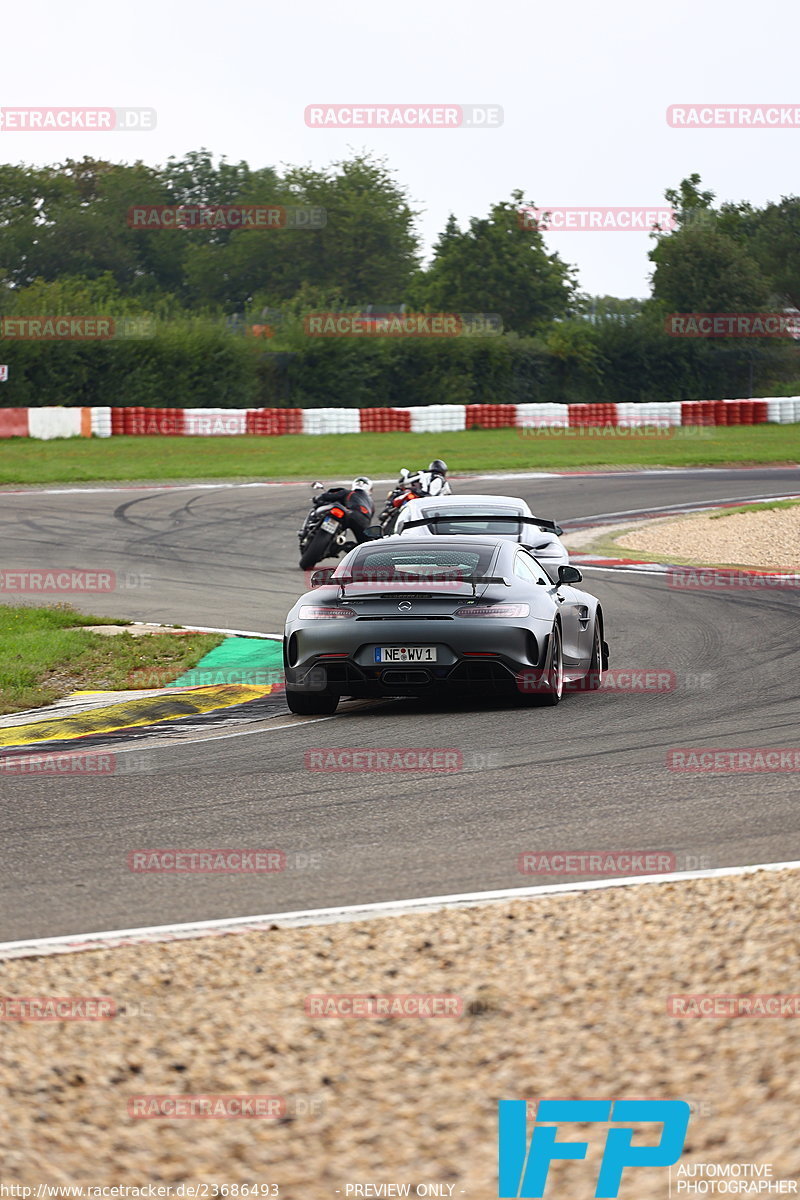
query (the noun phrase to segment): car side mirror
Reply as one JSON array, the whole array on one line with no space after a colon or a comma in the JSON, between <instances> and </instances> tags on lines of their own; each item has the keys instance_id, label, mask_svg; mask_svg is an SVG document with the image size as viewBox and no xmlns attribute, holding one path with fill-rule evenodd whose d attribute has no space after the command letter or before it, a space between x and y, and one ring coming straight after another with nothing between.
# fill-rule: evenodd
<instances>
[{"instance_id":1,"label":"car side mirror","mask_svg":"<svg viewBox=\"0 0 800 1200\"><path fill-rule=\"evenodd\" d=\"M383 537L383 531L380 525L368 526L364 531L364 535L367 540L376 540Z\"/></svg>"},{"instance_id":2,"label":"car side mirror","mask_svg":"<svg viewBox=\"0 0 800 1200\"><path fill-rule=\"evenodd\" d=\"M566 585L581 583L583 578L581 571L577 568L571 565L560 565L558 569L558 585Z\"/></svg>"},{"instance_id":3,"label":"car side mirror","mask_svg":"<svg viewBox=\"0 0 800 1200\"><path fill-rule=\"evenodd\" d=\"M311 575L310 584L312 589L320 587L330 583L335 568L322 568L314 571Z\"/></svg>"}]
</instances>

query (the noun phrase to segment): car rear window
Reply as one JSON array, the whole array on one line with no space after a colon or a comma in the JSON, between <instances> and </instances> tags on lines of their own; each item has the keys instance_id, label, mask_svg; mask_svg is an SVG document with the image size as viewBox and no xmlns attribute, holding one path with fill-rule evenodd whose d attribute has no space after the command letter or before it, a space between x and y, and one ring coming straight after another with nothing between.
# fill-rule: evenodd
<instances>
[{"instance_id":1,"label":"car rear window","mask_svg":"<svg viewBox=\"0 0 800 1200\"><path fill-rule=\"evenodd\" d=\"M475 513L464 507L452 507L425 511L419 519L430 517L474 517L474 520L466 521L462 520L451 522L442 519L430 528L432 533L437 536L480 535L484 534L507 535L518 532L519 526L508 520L492 520L493 516L520 517L519 510L509 507L496 506L483 508Z\"/></svg>"},{"instance_id":2,"label":"car rear window","mask_svg":"<svg viewBox=\"0 0 800 1200\"><path fill-rule=\"evenodd\" d=\"M405 578L413 580L444 575L464 577L487 574L494 548L463 543L421 548L418 544L405 548L400 545L383 548L363 548L351 559L345 573L341 569L344 564L337 568L334 578L341 573L357 581L371 582L377 580L400 582Z\"/></svg>"}]
</instances>

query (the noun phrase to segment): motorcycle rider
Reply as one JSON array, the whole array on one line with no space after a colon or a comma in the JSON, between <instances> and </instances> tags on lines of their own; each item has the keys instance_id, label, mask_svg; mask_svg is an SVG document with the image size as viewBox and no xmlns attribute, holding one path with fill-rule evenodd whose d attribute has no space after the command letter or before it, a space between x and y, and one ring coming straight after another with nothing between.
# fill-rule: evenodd
<instances>
[{"instance_id":1,"label":"motorcycle rider","mask_svg":"<svg viewBox=\"0 0 800 1200\"><path fill-rule=\"evenodd\" d=\"M436 459L431 462L426 470L420 470L413 474L409 474L404 468L400 474L400 482L405 492L412 491L416 497L447 495L451 494L450 484L447 480L447 465L440 459ZM405 495L401 495L393 503L403 502Z\"/></svg>"},{"instance_id":2,"label":"motorcycle rider","mask_svg":"<svg viewBox=\"0 0 800 1200\"><path fill-rule=\"evenodd\" d=\"M440 459L435 459L429 465L427 471L418 471L418 478L423 489L422 493L429 496L448 495L452 493L447 479L447 465Z\"/></svg>"},{"instance_id":3,"label":"motorcycle rider","mask_svg":"<svg viewBox=\"0 0 800 1200\"><path fill-rule=\"evenodd\" d=\"M350 488L340 487L331 487L319 495L313 497L314 506L330 504L337 504L347 510L347 525L352 531L358 543L366 542L365 530L372 522L375 511L374 501L372 495L373 483L368 477L360 475L353 480Z\"/></svg>"}]
</instances>

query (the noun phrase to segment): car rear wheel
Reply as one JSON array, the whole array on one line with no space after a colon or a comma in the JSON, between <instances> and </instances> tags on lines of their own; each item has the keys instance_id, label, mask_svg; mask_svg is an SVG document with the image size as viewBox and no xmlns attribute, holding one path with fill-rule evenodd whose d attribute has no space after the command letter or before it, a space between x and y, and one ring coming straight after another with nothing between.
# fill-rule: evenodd
<instances>
[{"instance_id":1,"label":"car rear wheel","mask_svg":"<svg viewBox=\"0 0 800 1200\"><path fill-rule=\"evenodd\" d=\"M560 626L556 623L551 633L547 665L541 675L534 678L533 686L521 688L523 692L527 693L526 698L530 704L537 707L544 706L555 706L560 702L564 689L563 657Z\"/></svg>"},{"instance_id":2,"label":"car rear wheel","mask_svg":"<svg viewBox=\"0 0 800 1200\"><path fill-rule=\"evenodd\" d=\"M595 623L592 654L589 670L582 684L582 690L592 691L598 690L602 687L607 659L603 649L599 623L596 619Z\"/></svg>"},{"instance_id":3,"label":"car rear wheel","mask_svg":"<svg viewBox=\"0 0 800 1200\"><path fill-rule=\"evenodd\" d=\"M550 638L550 648L549 661L545 679L546 688L539 697L540 704L544 706L555 706L561 701L564 686L561 632L560 626L555 623Z\"/></svg>"},{"instance_id":4,"label":"car rear wheel","mask_svg":"<svg viewBox=\"0 0 800 1200\"><path fill-rule=\"evenodd\" d=\"M339 696L328 691L310 692L295 691L287 688L286 693L286 702L291 712L298 715L329 715L335 713L339 700Z\"/></svg>"}]
</instances>

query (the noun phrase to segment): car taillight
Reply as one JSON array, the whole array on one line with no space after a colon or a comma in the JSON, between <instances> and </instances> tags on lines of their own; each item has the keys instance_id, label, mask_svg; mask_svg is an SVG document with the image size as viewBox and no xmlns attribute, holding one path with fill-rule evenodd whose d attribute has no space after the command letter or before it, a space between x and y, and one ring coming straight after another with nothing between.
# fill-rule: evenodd
<instances>
[{"instance_id":1,"label":"car taillight","mask_svg":"<svg viewBox=\"0 0 800 1200\"><path fill-rule=\"evenodd\" d=\"M343 518L345 515L344 511L340 508L336 507L332 507L330 511L330 515L339 519Z\"/></svg>"},{"instance_id":2,"label":"car taillight","mask_svg":"<svg viewBox=\"0 0 800 1200\"><path fill-rule=\"evenodd\" d=\"M454 615L458 617L472 617L509 619L527 617L529 613L529 605L524 603L517 603L513 604L505 604L465 606L456 610Z\"/></svg>"},{"instance_id":3,"label":"car taillight","mask_svg":"<svg viewBox=\"0 0 800 1200\"><path fill-rule=\"evenodd\" d=\"M351 618L356 616L356 611L346 607L332 607L312 605L304 605L300 607L299 616L299 620L306 620L346 618Z\"/></svg>"}]
</instances>

